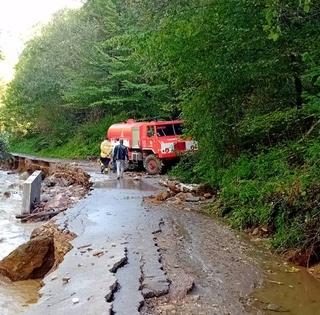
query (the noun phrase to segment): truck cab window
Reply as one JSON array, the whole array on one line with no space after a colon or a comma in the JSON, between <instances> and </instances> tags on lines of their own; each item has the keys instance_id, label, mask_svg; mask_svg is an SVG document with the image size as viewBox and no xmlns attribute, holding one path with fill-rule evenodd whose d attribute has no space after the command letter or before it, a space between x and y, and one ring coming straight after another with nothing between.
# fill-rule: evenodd
<instances>
[{"instance_id":1,"label":"truck cab window","mask_svg":"<svg viewBox=\"0 0 320 315\"><path fill-rule=\"evenodd\" d=\"M149 137L153 137L155 133L154 126L148 126L147 129L147 136Z\"/></svg>"}]
</instances>

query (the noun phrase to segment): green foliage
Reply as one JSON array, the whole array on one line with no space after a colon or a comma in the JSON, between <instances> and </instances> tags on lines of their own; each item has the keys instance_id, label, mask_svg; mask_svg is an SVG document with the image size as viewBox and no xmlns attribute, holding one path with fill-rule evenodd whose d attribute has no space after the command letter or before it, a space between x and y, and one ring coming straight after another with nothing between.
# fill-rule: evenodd
<instances>
[{"instance_id":1,"label":"green foliage","mask_svg":"<svg viewBox=\"0 0 320 315\"><path fill-rule=\"evenodd\" d=\"M4 81L3 83L0 77L0 115L2 110L3 110L3 100L5 92L5 86ZM2 128L2 123L0 118L0 131Z\"/></svg>"},{"instance_id":2,"label":"green foliage","mask_svg":"<svg viewBox=\"0 0 320 315\"><path fill-rule=\"evenodd\" d=\"M35 134L22 138L20 137L11 139L10 144L10 150L13 152L19 152L27 154L35 154L39 156L60 158L81 159L85 159L99 156L100 152L100 143L104 138L107 130L111 124L127 119L128 117L124 115L120 115L116 116L109 116L97 121L84 123L72 132L68 129L66 129L68 134L63 138L59 138L60 140L59 144L56 143L57 139L49 135Z\"/></svg>"},{"instance_id":3,"label":"green foliage","mask_svg":"<svg viewBox=\"0 0 320 315\"><path fill-rule=\"evenodd\" d=\"M197 153L190 153L192 154L187 154L181 157L181 158L178 164L174 166L172 170L170 172L170 176L174 177L178 177L180 181L191 183L197 183L201 182L201 179L197 171L197 165L199 161L199 157L198 157Z\"/></svg>"},{"instance_id":4,"label":"green foliage","mask_svg":"<svg viewBox=\"0 0 320 315\"><path fill-rule=\"evenodd\" d=\"M204 174L214 174L220 168L228 165L239 153L239 132L237 128L245 117L260 114L265 114L290 107L295 103L293 76L290 57L283 50L284 43L276 43L266 40L266 36L263 31L263 4L258 4L254 1L243 0L221 2L203 1L192 10L187 7L174 17L164 17L161 22L159 28L146 39L148 67L164 68L164 75L177 90L181 91L183 116L187 121L191 132L199 142L201 159L200 164L200 172ZM219 181L218 174L211 179L212 183Z\"/></svg>"},{"instance_id":5,"label":"green foliage","mask_svg":"<svg viewBox=\"0 0 320 315\"><path fill-rule=\"evenodd\" d=\"M299 246L308 248L311 232L308 232L310 221L318 220L318 216L314 212L317 208L317 201L319 197L319 159L315 158L315 153L319 148L319 137L311 140L298 143L293 141L277 147L272 148L255 156L251 154L243 154L225 171L221 183L221 190L222 214L228 217L233 226L243 229L263 225L268 226L273 235L272 242L274 246L284 248Z\"/></svg>"},{"instance_id":6,"label":"green foliage","mask_svg":"<svg viewBox=\"0 0 320 315\"><path fill-rule=\"evenodd\" d=\"M311 19L316 18L315 14L318 14L318 4L313 0L301 0L297 1L293 0L282 1L276 0L266 0L266 7L264 11L265 17L266 22L264 26L264 30L268 33L268 38L276 41L282 36L287 35L288 30L293 31L292 27L297 28L301 26L301 24L306 22L311 16Z\"/></svg>"},{"instance_id":7,"label":"green foliage","mask_svg":"<svg viewBox=\"0 0 320 315\"><path fill-rule=\"evenodd\" d=\"M319 118L319 112L312 112L311 108L308 107L298 111L294 108L290 108L286 110L276 111L266 114L245 117L239 124L237 129L239 138L239 142L238 146L243 150L255 151L260 145L273 146L289 139L301 139L305 134Z\"/></svg>"},{"instance_id":8,"label":"green foliage","mask_svg":"<svg viewBox=\"0 0 320 315\"><path fill-rule=\"evenodd\" d=\"M116 115L122 112L126 112L128 116L140 118L148 116L153 117L159 115L162 111L162 106L168 103L172 95L167 93L168 87L164 82L158 79L153 79L141 72L140 62L132 56L133 42L128 40L121 27L121 12L117 11L116 5L112 0L106 1L94 0L86 2L82 9L70 11L60 11L54 18L42 31L38 36L29 41L19 60L14 80L10 83L6 96L6 128L15 132L51 133L58 143L60 138L64 138L64 125L68 125L72 131L83 123L99 113L98 119L106 115Z\"/></svg>"},{"instance_id":9,"label":"green foliage","mask_svg":"<svg viewBox=\"0 0 320 315\"><path fill-rule=\"evenodd\" d=\"M1 133L0 131L0 160L6 158L8 154L8 137L5 133Z\"/></svg>"},{"instance_id":10,"label":"green foliage","mask_svg":"<svg viewBox=\"0 0 320 315\"><path fill-rule=\"evenodd\" d=\"M181 117L185 120L186 132L198 140L199 150L198 154L183 157L171 173L185 181L204 182L220 190L219 202L223 205L221 210L235 227L243 228L267 225L274 237L273 244L278 247L311 246L308 237L316 235L313 239L318 242L317 230L320 225L317 201L320 171L318 158L320 131L320 44L319 2L310 0L234 0L224 1L202 0L87 0L80 10L59 12L39 35L28 43L17 66L15 77L7 89L1 122L4 128L14 133L16 138L12 142L12 150L51 156L84 158L98 153L98 144L110 123L127 117L142 118L157 116Z\"/></svg>"}]
</instances>

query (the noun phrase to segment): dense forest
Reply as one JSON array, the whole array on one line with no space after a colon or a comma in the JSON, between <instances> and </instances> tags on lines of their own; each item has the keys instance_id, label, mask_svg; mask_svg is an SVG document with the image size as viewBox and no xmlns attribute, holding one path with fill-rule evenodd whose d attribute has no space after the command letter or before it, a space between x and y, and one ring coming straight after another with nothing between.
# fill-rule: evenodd
<instances>
[{"instance_id":1,"label":"dense forest","mask_svg":"<svg viewBox=\"0 0 320 315\"><path fill-rule=\"evenodd\" d=\"M111 123L128 118L184 118L187 133L199 141L199 152L191 156L185 156L171 173L183 180L203 182L218 190L218 198L209 211L225 215L233 226L244 229L264 226L275 247L280 249L298 247L312 259L320 249L320 170L319 166L320 136L320 2L312 0L156 0L87 0L81 9L61 11L26 46L17 65L15 77L6 90L0 123L11 136L11 150L50 156L83 158L98 155L99 143Z\"/></svg>"}]
</instances>

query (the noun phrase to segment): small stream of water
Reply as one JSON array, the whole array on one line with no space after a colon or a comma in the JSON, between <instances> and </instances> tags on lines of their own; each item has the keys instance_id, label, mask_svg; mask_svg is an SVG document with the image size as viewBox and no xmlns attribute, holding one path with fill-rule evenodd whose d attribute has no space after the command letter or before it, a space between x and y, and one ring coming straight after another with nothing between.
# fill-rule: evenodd
<instances>
[{"instance_id":1,"label":"small stream of water","mask_svg":"<svg viewBox=\"0 0 320 315\"><path fill-rule=\"evenodd\" d=\"M4 171L0 171L0 260L6 256L13 250L29 239L31 233L35 226L32 224L21 224L14 216L21 211L22 195L22 180L18 174L9 174ZM13 283L2 277L0 277L0 315L15 315L22 314L28 305L28 304L36 302L38 297L39 281L22 281Z\"/></svg>"}]
</instances>

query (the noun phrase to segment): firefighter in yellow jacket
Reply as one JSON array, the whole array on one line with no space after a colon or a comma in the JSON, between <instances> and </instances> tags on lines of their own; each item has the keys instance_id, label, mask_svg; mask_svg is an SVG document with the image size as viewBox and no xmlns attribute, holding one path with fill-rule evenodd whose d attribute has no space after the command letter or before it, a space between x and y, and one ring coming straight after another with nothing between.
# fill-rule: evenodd
<instances>
[{"instance_id":1,"label":"firefighter in yellow jacket","mask_svg":"<svg viewBox=\"0 0 320 315\"><path fill-rule=\"evenodd\" d=\"M100 146L101 151L100 156L101 169L101 173L107 173L109 170L109 165L112 157L113 145L109 140L108 138L103 141L102 142Z\"/></svg>"}]
</instances>

